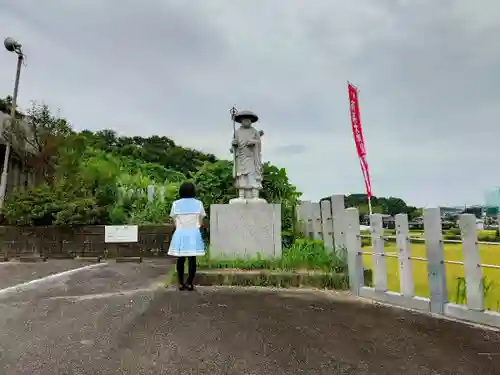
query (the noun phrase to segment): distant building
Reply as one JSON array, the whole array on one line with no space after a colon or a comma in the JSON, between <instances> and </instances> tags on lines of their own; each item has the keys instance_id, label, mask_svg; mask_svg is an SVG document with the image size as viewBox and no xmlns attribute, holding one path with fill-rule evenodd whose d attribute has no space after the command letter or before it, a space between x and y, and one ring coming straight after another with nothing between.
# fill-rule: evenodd
<instances>
[{"instance_id":1,"label":"distant building","mask_svg":"<svg viewBox=\"0 0 500 375\"><path fill-rule=\"evenodd\" d=\"M29 170L17 156L11 151L9 163L7 185L7 196L16 187L30 187L35 185L35 176L33 172ZM0 111L0 174L3 170L3 166L6 146L6 141L3 134L5 124L9 122L10 116Z\"/></svg>"},{"instance_id":2,"label":"distant building","mask_svg":"<svg viewBox=\"0 0 500 375\"><path fill-rule=\"evenodd\" d=\"M466 207L461 206L463 207L440 207L440 212L442 217L444 216L448 216L457 215L461 213L464 209Z\"/></svg>"},{"instance_id":3,"label":"distant building","mask_svg":"<svg viewBox=\"0 0 500 375\"><path fill-rule=\"evenodd\" d=\"M382 214L383 227L389 229L395 229L395 219L393 216L386 214Z\"/></svg>"},{"instance_id":4,"label":"distant building","mask_svg":"<svg viewBox=\"0 0 500 375\"><path fill-rule=\"evenodd\" d=\"M479 230L483 230L485 229L484 220L478 219L476 221L476 228Z\"/></svg>"}]
</instances>

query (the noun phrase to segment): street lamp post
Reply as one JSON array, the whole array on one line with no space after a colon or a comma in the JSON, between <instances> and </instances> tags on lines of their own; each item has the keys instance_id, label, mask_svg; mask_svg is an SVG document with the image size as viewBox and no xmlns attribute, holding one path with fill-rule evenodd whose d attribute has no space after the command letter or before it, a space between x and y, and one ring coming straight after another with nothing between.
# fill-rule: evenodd
<instances>
[{"instance_id":1,"label":"street lamp post","mask_svg":"<svg viewBox=\"0 0 500 375\"><path fill-rule=\"evenodd\" d=\"M22 64L24 59L24 55L22 51L22 45L12 38L8 37L4 39L4 45L7 51L16 53L18 57L16 74L13 94L11 111L10 118L10 127L13 123L15 121L19 83ZM3 167L0 179L0 209L2 208L5 200L6 193L7 187L8 169L10 156L11 146L7 139L3 163Z\"/></svg>"}]
</instances>

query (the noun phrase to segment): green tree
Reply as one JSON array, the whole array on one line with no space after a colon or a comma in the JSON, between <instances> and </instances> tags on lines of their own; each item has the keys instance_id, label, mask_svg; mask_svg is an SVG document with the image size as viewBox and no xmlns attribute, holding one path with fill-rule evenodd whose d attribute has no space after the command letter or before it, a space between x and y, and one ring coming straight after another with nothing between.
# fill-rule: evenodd
<instances>
[{"instance_id":1,"label":"green tree","mask_svg":"<svg viewBox=\"0 0 500 375\"><path fill-rule=\"evenodd\" d=\"M37 177L44 178L46 182L50 182L53 178L56 166L57 153L61 144L67 137L73 133L70 126L66 120L52 114L48 106L44 104L40 104L33 102L31 107L21 119L11 122L9 126L4 127L3 132L3 136L11 145L13 151L22 162L25 167L35 171Z\"/></svg>"},{"instance_id":2,"label":"green tree","mask_svg":"<svg viewBox=\"0 0 500 375\"><path fill-rule=\"evenodd\" d=\"M204 205L209 208L211 204L223 204L228 203L230 199L236 197L236 191L234 185L232 174L232 163L226 160L220 160L214 163L205 162L193 176L193 182L197 185L199 199L203 201Z\"/></svg>"},{"instance_id":3,"label":"green tree","mask_svg":"<svg viewBox=\"0 0 500 375\"><path fill-rule=\"evenodd\" d=\"M400 213L404 213L409 214L410 217L413 216L415 211L416 211L416 207L408 206L404 200L400 198L392 197L382 197L372 196L371 201L372 207L374 213L381 213L388 214L392 216ZM368 207L368 199L366 194L352 194L345 197L345 203L346 207L357 207L358 209L361 207Z\"/></svg>"},{"instance_id":4,"label":"green tree","mask_svg":"<svg viewBox=\"0 0 500 375\"><path fill-rule=\"evenodd\" d=\"M263 167L263 183L262 198L266 199L269 203L277 203L281 204L282 216L282 231L292 231L295 220L295 209L298 204L302 193L298 191L296 187L290 183L285 168L279 168L269 163L265 163Z\"/></svg>"},{"instance_id":5,"label":"green tree","mask_svg":"<svg viewBox=\"0 0 500 375\"><path fill-rule=\"evenodd\" d=\"M34 149L28 157L33 166L43 171L45 178L38 187L17 191L9 196L4 207L3 214L8 223L18 225L48 225L52 224L73 225L89 224L164 223L169 221L168 213L172 202L177 196L179 184L189 178L197 184L200 198L208 209L212 203L226 203L236 195L232 175L232 162L225 160L217 160L215 156L176 145L170 138L161 136L143 137L121 137L111 130L74 132L66 121L53 114L47 106L34 104L26 116L27 129L12 129L8 135L17 142L16 149L22 150L27 144ZM301 195L289 181L285 170L266 163L264 169L263 197L272 203L281 203L282 207L284 231L292 229L294 209ZM163 198L148 202L146 191L152 184L158 193L163 192ZM30 138L32 132L35 136Z\"/></svg>"}]
</instances>

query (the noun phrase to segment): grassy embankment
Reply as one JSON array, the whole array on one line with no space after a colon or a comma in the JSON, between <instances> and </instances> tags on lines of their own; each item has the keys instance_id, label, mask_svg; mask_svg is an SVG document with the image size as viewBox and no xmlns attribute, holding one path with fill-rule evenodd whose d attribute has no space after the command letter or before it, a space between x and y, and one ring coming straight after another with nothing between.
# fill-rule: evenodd
<instances>
[{"instance_id":1,"label":"grassy embankment","mask_svg":"<svg viewBox=\"0 0 500 375\"><path fill-rule=\"evenodd\" d=\"M224 285L244 285L271 286L278 285L283 286L296 283L291 281L297 274L301 274L299 285L335 289L348 289L346 253L341 251L333 255L330 250L326 249L321 241L305 239L297 239L289 246L283 249L282 257L278 259L264 259L260 257L245 259L224 260L211 257L209 248L206 255L197 259L200 272L209 271L226 275ZM167 279L167 285L175 284L175 270L171 269ZM236 275L246 271L254 274L250 278ZM217 283L221 279L216 277Z\"/></svg>"}]
</instances>

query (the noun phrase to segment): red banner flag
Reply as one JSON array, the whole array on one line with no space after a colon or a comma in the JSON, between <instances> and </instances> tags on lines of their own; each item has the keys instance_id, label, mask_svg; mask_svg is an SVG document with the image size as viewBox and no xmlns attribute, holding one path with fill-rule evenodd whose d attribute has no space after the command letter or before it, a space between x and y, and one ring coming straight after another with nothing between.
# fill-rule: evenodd
<instances>
[{"instance_id":1,"label":"red banner flag","mask_svg":"<svg viewBox=\"0 0 500 375\"><path fill-rule=\"evenodd\" d=\"M350 112L352 127L353 134L357 152L360 160L360 166L362 171L365 184L367 197L370 199L372 195L371 190L371 184L368 166L366 159L366 151L365 144L360 121L360 114L358 98L358 92L355 86L348 82L348 87L350 107Z\"/></svg>"}]
</instances>

